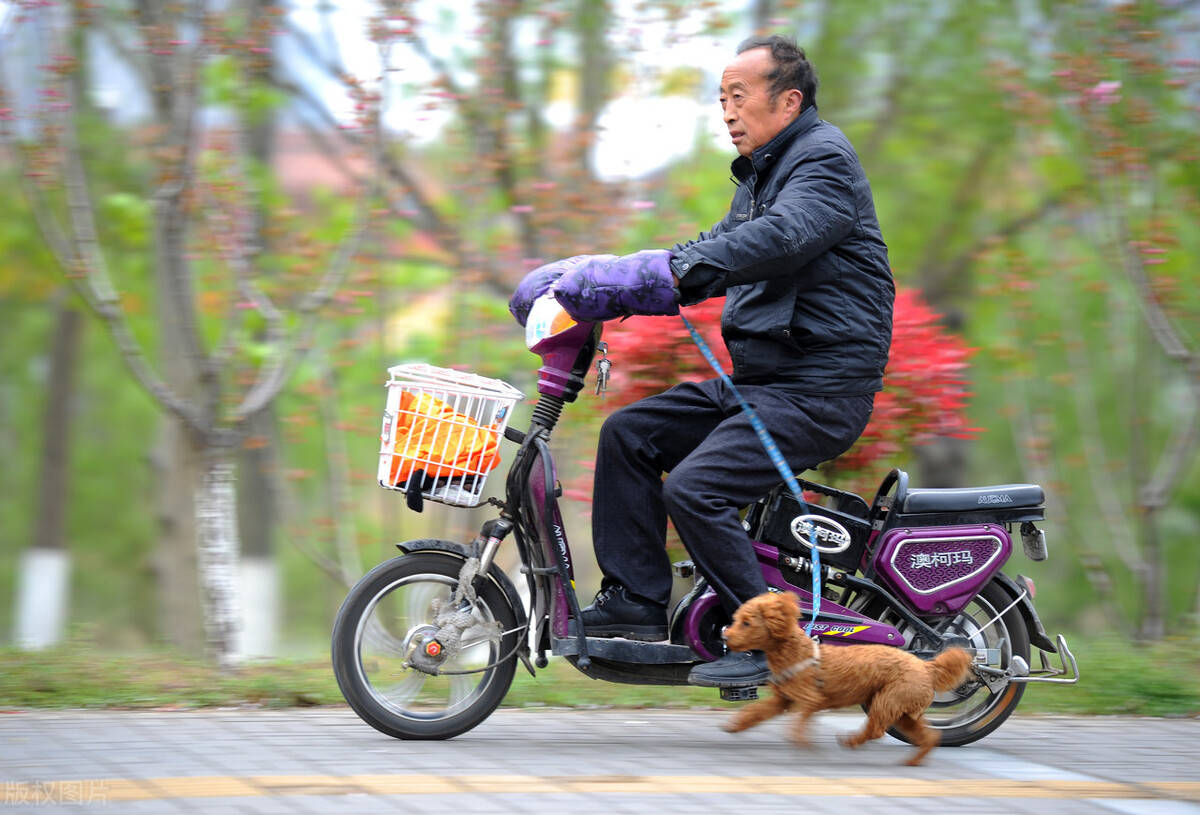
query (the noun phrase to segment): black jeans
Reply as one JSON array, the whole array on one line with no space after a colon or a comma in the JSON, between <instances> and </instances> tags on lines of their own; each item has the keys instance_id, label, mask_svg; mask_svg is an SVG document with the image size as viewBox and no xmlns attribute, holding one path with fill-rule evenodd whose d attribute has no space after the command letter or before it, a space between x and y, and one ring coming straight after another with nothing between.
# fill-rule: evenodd
<instances>
[{"instance_id":1,"label":"black jeans","mask_svg":"<svg viewBox=\"0 0 1200 815\"><path fill-rule=\"evenodd\" d=\"M664 541L668 513L700 573L706 577L730 614L743 602L767 589L739 512L782 480L733 394L720 378L697 383L686 383L618 410L605 421L600 434L594 482L593 541L605 584L619 583L632 593L666 606L670 598L672 578ZM759 414L786 460L797 474L846 451L862 432L872 412L874 395L844 396L803 395L777 386L739 385L738 389Z\"/></svg>"}]
</instances>

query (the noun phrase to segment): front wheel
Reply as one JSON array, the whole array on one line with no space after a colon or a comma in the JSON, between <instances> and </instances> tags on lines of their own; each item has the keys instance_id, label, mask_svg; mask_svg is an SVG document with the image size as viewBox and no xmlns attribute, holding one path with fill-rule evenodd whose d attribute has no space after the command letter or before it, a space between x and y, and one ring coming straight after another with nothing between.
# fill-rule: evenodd
<instances>
[{"instance_id":1,"label":"front wheel","mask_svg":"<svg viewBox=\"0 0 1200 815\"><path fill-rule=\"evenodd\" d=\"M516 631L516 617L502 590L489 579L482 582L477 596L475 622L462 632L461 645L437 666L437 674L420 670L410 664L414 651L438 629L434 622L438 608L460 601L456 594L462 558L438 552L420 552L395 558L374 568L351 589L336 618L332 636L332 662L338 685L351 708L372 727L395 738L432 740L452 738L478 725L497 707L514 679L520 631Z\"/></svg>"},{"instance_id":2,"label":"front wheel","mask_svg":"<svg viewBox=\"0 0 1200 815\"><path fill-rule=\"evenodd\" d=\"M1020 610L1013 605L1011 596L998 581L992 580L959 614L937 627L944 636L959 639L969 649L987 657L981 664L1004 671L1011 669L1014 657L1019 657L1028 664L1030 649L1028 630ZM981 739L996 730L1015 710L1024 692L1025 684L1001 681L991 686L973 676L956 689L938 693L926 713L930 726L940 732L942 746L962 746ZM901 732L894 728L887 732L897 738L908 741Z\"/></svg>"}]
</instances>

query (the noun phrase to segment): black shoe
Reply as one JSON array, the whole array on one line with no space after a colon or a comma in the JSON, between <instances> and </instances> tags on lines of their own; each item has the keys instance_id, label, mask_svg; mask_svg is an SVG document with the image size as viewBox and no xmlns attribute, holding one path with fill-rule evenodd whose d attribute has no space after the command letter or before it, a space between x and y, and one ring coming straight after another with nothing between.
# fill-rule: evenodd
<instances>
[{"instance_id":1,"label":"black shoe","mask_svg":"<svg viewBox=\"0 0 1200 815\"><path fill-rule=\"evenodd\" d=\"M666 639L668 627L665 607L628 593L623 586L613 584L598 592L592 604L580 611L585 635L593 637L620 637L640 641L654 642ZM577 630L575 619L569 622L569 635L574 636Z\"/></svg>"},{"instance_id":2,"label":"black shoe","mask_svg":"<svg viewBox=\"0 0 1200 815\"><path fill-rule=\"evenodd\" d=\"M730 652L716 661L698 665L691 670L688 677L688 684L706 687L739 687L759 685L767 681L770 675L765 654L761 651L756 650L747 652Z\"/></svg>"}]
</instances>

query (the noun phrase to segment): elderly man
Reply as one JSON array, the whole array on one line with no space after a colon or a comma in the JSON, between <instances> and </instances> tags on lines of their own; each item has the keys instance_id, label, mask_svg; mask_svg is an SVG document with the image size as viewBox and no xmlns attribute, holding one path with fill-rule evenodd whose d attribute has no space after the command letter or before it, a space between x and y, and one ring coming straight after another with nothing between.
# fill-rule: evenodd
<instances>
[{"instance_id":1,"label":"elderly man","mask_svg":"<svg viewBox=\"0 0 1200 815\"><path fill-rule=\"evenodd\" d=\"M787 38L772 36L744 41L723 74L719 95L724 119L738 155L731 167L738 184L728 215L709 231L673 248L573 266L555 271L554 294L575 317L594 320L624 313L675 313L675 300L685 305L725 294L722 334L733 361L733 383L760 415L790 465L799 472L839 455L853 444L867 424L888 357L894 287L869 185L853 148L839 129L817 118L815 73L803 51ZM614 412L601 429L594 481L593 539L604 582L594 602L580 613L586 635L656 641L668 636L667 608L673 583L664 543L668 515L697 566L729 613L767 588L738 512L781 480L734 395L719 378L683 384ZM769 674L762 652L732 653L693 670L688 681L703 686L736 687L764 682ZM619 291L624 300L596 303L606 291Z\"/></svg>"}]
</instances>

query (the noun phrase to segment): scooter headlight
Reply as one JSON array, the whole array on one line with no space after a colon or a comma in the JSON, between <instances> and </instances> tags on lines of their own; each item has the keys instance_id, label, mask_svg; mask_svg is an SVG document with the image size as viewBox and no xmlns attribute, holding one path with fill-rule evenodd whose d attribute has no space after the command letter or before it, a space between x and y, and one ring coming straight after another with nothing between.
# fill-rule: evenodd
<instances>
[{"instance_id":1,"label":"scooter headlight","mask_svg":"<svg viewBox=\"0 0 1200 815\"><path fill-rule=\"evenodd\" d=\"M546 339L565 332L578 324L557 301L552 294L547 293L538 298L534 303L529 313L525 328L525 340L528 349L532 349Z\"/></svg>"}]
</instances>

